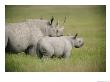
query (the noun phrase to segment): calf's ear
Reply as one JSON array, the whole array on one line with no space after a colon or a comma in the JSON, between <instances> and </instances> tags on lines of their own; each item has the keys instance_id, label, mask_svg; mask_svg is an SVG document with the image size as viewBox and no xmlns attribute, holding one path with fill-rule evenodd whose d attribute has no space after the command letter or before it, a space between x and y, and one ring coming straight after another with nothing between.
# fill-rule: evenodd
<instances>
[{"instance_id":1,"label":"calf's ear","mask_svg":"<svg viewBox=\"0 0 110 82\"><path fill-rule=\"evenodd\" d=\"M79 35L78 34L77 32L73 38L73 39L77 39L75 38Z\"/></svg>"}]
</instances>

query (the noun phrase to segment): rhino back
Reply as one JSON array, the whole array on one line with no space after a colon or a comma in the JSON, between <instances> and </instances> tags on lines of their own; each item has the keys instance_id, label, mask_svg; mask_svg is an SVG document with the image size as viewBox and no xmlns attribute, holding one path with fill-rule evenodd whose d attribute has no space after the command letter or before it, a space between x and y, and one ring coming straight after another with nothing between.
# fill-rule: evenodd
<instances>
[{"instance_id":1,"label":"rhino back","mask_svg":"<svg viewBox=\"0 0 110 82\"><path fill-rule=\"evenodd\" d=\"M44 48L48 51L51 52L52 49L55 49L52 51L54 51L53 55L60 56L62 55L69 50L70 52L71 46L71 45L69 41L65 38L63 37L45 37L44 39L43 37L41 41L40 39L40 43L43 47ZM47 44L46 45L46 46L43 45ZM50 46L51 46L51 47L50 48Z\"/></svg>"},{"instance_id":2,"label":"rhino back","mask_svg":"<svg viewBox=\"0 0 110 82\"><path fill-rule=\"evenodd\" d=\"M48 35L52 36L56 36L56 28L54 27L51 26L53 25L49 25L49 21L48 20L34 19L29 19L31 20L27 20L27 22L29 26L29 27L34 28L32 27L37 28L39 28L43 35L46 36L50 36Z\"/></svg>"}]
</instances>

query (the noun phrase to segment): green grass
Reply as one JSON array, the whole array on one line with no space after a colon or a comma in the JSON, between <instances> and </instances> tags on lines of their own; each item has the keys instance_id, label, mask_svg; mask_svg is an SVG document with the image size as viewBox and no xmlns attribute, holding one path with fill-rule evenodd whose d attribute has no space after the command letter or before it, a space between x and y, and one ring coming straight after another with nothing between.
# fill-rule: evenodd
<instances>
[{"instance_id":1,"label":"green grass","mask_svg":"<svg viewBox=\"0 0 110 82\"><path fill-rule=\"evenodd\" d=\"M98 72L105 72L106 70L106 27L106 11L105 6L6 6L6 23L19 22L25 21L26 19L33 18L40 18L41 16L46 19L50 19L52 15L53 16L58 20L60 21L60 25L62 25L63 21L65 16L67 16L67 20L65 24L65 35L67 35L69 33L79 33L79 37L80 36L84 38L84 43L85 43L83 47L79 49L73 49L71 55L69 59L57 59L59 58L51 59L38 59L37 56L34 56L26 55L23 53L16 54L12 54L6 53L5 62L5 70L8 71L46 71L44 72L51 71L59 71L57 72L64 71L72 71L77 72L75 71L81 72L79 71L86 72L93 72L91 71Z\"/></svg>"}]
</instances>

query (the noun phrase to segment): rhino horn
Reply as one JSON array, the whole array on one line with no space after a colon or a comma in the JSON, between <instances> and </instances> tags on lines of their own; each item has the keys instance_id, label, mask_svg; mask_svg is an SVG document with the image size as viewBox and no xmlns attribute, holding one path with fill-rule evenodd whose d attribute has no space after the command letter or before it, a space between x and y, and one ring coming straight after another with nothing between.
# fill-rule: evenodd
<instances>
[{"instance_id":1,"label":"rhino horn","mask_svg":"<svg viewBox=\"0 0 110 82\"><path fill-rule=\"evenodd\" d=\"M56 27L59 26L59 21L57 19L56 26Z\"/></svg>"},{"instance_id":2,"label":"rhino horn","mask_svg":"<svg viewBox=\"0 0 110 82\"><path fill-rule=\"evenodd\" d=\"M76 39L76 38L78 35L78 34L77 32L73 38Z\"/></svg>"},{"instance_id":3,"label":"rhino horn","mask_svg":"<svg viewBox=\"0 0 110 82\"><path fill-rule=\"evenodd\" d=\"M63 24L64 25L66 21L67 17L65 16Z\"/></svg>"},{"instance_id":4,"label":"rhino horn","mask_svg":"<svg viewBox=\"0 0 110 82\"><path fill-rule=\"evenodd\" d=\"M53 15L50 21L50 25L52 25L54 19Z\"/></svg>"}]
</instances>

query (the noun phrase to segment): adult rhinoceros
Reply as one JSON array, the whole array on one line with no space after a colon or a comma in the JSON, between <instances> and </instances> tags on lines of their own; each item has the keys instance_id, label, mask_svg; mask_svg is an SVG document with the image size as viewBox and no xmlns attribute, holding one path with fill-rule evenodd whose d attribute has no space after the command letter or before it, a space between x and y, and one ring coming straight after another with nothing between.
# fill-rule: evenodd
<instances>
[{"instance_id":1,"label":"adult rhinoceros","mask_svg":"<svg viewBox=\"0 0 110 82\"><path fill-rule=\"evenodd\" d=\"M37 43L37 42L41 36L59 36L64 34L58 32L64 31L63 30L62 28L58 28L58 24L56 24L53 22L53 18L49 21L45 20L37 19L33 21L34 20L29 20L25 22L19 23L14 23L6 24L5 35L5 48L6 52L11 52L9 51L17 53L20 52L24 52L32 54L36 54L35 49L36 49L35 46Z\"/></svg>"}]
</instances>

